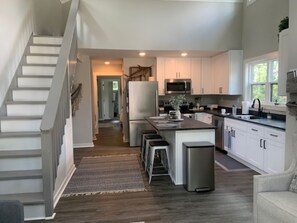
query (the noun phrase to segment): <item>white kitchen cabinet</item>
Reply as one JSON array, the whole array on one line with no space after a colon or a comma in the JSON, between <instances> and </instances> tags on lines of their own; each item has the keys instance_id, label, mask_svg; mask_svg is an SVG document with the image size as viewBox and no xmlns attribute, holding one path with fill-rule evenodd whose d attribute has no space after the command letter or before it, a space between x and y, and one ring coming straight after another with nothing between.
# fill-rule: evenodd
<instances>
[{"instance_id":1,"label":"white kitchen cabinet","mask_svg":"<svg viewBox=\"0 0 297 223\"><path fill-rule=\"evenodd\" d=\"M242 159L246 159L246 127L241 123L243 122L232 119L225 119L224 125L224 129L227 130L230 135L229 137L228 137L230 141L229 143L224 144L229 146L225 147L225 151L226 150L230 153Z\"/></svg>"},{"instance_id":2,"label":"white kitchen cabinet","mask_svg":"<svg viewBox=\"0 0 297 223\"><path fill-rule=\"evenodd\" d=\"M191 59L187 58L165 58L164 70L165 74L165 79L190 79L191 77Z\"/></svg>"},{"instance_id":3,"label":"white kitchen cabinet","mask_svg":"<svg viewBox=\"0 0 297 223\"><path fill-rule=\"evenodd\" d=\"M263 170L264 166L263 167L264 151L262 148L263 146L263 140L262 138L264 133L264 129L262 126L258 125L247 124L247 132L246 136L248 139L246 161L261 170Z\"/></svg>"},{"instance_id":4,"label":"white kitchen cabinet","mask_svg":"<svg viewBox=\"0 0 297 223\"><path fill-rule=\"evenodd\" d=\"M265 134L263 138L264 157L263 164L264 171L268 173L278 173L284 171L284 167L285 145L285 133L284 131L280 131L270 128L265 128Z\"/></svg>"},{"instance_id":5,"label":"white kitchen cabinet","mask_svg":"<svg viewBox=\"0 0 297 223\"><path fill-rule=\"evenodd\" d=\"M191 81L192 87L191 94L201 94L201 58L192 58L191 61Z\"/></svg>"},{"instance_id":6,"label":"white kitchen cabinet","mask_svg":"<svg viewBox=\"0 0 297 223\"><path fill-rule=\"evenodd\" d=\"M278 86L278 95L282 96L286 96L286 82L287 72L289 71L288 60L288 48L289 46L288 41L289 33L289 29L286 29L279 33L279 67Z\"/></svg>"},{"instance_id":7,"label":"white kitchen cabinet","mask_svg":"<svg viewBox=\"0 0 297 223\"><path fill-rule=\"evenodd\" d=\"M158 94L161 95L165 95L165 76L164 67L165 59L163 58L157 58L156 63L157 63L157 67L156 71L157 69L156 79L158 82Z\"/></svg>"},{"instance_id":8,"label":"white kitchen cabinet","mask_svg":"<svg viewBox=\"0 0 297 223\"><path fill-rule=\"evenodd\" d=\"M211 62L212 71L214 79L214 94L219 94L238 95L242 94L243 90L242 89L242 78L243 74L242 73L243 55L242 50L232 50L222 54L212 57Z\"/></svg>"},{"instance_id":9,"label":"white kitchen cabinet","mask_svg":"<svg viewBox=\"0 0 297 223\"><path fill-rule=\"evenodd\" d=\"M213 94L214 92L214 80L212 71L211 66L211 58L201 58L201 90L200 94Z\"/></svg>"},{"instance_id":10,"label":"white kitchen cabinet","mask_svg":"<svg viewBox=\"0 0 297 223\"><path fill-rule=\"evenodd\" d=\"M230 142L225 142L225 150L229 152L234 157L240 158L239 161L243 160L245 162L250 164L258 169L267 173L278 173L284 171L285 139L285 131L279 130L272 128L260 125L249 123L242 121L226 118L225 119L225 134L230 134L229 137L224 136L225 140L229 138Z\"/></svg>"}]
</instances>

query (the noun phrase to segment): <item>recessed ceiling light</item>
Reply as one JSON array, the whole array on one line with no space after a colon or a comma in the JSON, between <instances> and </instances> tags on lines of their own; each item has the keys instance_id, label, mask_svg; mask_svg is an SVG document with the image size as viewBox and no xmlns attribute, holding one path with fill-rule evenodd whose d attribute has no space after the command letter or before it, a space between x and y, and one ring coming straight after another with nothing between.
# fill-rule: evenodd
<instances>
[{"instance_id":1,"label":"recessed ceiling light","mask_svg":"<svg viewBox=\"0 0 297 223\"><path fill-rule=\"evenodd\" d=\"M143 56L142 57L146 55L146 53L145 52L141 52L140 51L139 56Z\"/></svg>"},{"instance_id":2,"label":"recessed ceiling light","mask_svg":"<svg viewBox=\"0 0 297 223\"><path fill-rule=\"evenodd\" d=\"M189 55L185 52L184 52L180 54L182 55L181 56L185 57L185 56Z\"/></svg>"},{"instance_id":3,"label":"recessed ceiling light","mask_svg":"<svg viewBox=\"0 0 297 223\"><path fill-rule=\"evenodd\" d=\"M109 65L111 63L109 61L105 61L104 63L105 65Z\"/></svg>"}]
</instances>

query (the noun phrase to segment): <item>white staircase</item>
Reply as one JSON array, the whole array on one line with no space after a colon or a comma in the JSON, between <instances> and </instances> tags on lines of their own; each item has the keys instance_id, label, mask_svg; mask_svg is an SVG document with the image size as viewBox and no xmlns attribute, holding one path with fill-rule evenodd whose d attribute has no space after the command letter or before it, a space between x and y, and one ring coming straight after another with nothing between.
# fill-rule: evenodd
<instances>
[{"instance_id":1,"label":"white staircase","mask_svg":"<svg viewBox=\"0 0 297 223\"><path fill-rule=\"evenodd\" d=\"M11 90L11 98L5 101L6 111L5 115L0 116L0 200L11 199L19 200L24 204L25 218L27 220L40 219L45 218L45 208L43 194L42 162L41 153L41 139L40 126L45 107L52 81L62 41L62 37L49 37L35 36L32 43L28 48L29 53L24 56L25 65L24 63L21 68L22 74L17 74L16 81L16 87Z\"/></svg>"}]
</instances>

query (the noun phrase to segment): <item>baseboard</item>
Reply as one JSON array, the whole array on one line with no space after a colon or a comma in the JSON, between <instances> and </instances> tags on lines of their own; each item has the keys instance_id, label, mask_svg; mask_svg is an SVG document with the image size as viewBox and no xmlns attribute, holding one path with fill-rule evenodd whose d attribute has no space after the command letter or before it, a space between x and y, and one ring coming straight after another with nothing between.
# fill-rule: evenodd
<instances>
[{"instance_id":1,"label":"baseboard","mask_svg":"<svg viewBox=\"0 0 297 223\"><path fill-rule=\"evenodd\" d=\"M76 148L83 148L94 147L93 141L92 143L82 143L74 144L73 147Z\"/></svg>"},{"instance_id":2,"label":"baseboard","mask_svg":"<svg viewBox=\"0 0 297 223\"><path fill-rule=\"evenodd\" d=\"M75 165L73 164L70 170L64 180L57 192L54 196L54 207L56 206L64 191L67 185L70 180L76 169Z\"/></svg>"}]
</instances>

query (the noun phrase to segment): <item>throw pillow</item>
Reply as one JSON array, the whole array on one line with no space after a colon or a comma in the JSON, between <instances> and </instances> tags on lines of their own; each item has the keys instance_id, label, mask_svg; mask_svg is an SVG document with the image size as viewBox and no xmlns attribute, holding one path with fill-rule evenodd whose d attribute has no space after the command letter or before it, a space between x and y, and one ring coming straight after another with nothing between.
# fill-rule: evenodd
<instances>
[{"instance_id":1,"label":"throw pillow","mask_svg":"<svg viewBox=\"0 0 297 223\"><path fill-rule=\"evenodd\" d=\"M289 191L291 191L297 193L297 174L296 171L291 182L290 186L289 187Z\"/></svg>"}]
</instances>

